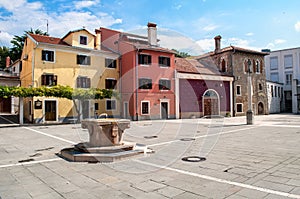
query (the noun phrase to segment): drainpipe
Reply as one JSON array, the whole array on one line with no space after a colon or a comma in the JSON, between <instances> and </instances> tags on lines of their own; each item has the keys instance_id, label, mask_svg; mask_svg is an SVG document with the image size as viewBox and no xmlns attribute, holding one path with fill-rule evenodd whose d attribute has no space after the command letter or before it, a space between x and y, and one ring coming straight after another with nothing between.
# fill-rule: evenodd
<instances>
[{"instance_id":1,"label":"drainpipe","mask_svg":"<svg viewBox=\"0 0 300 199\"><path fill-rule=\"evenodd\" d=\"M136 111L136 121L138 121L138 60L139 50L140 52L139 48L137 48L136 55L136 62L135 73L136 79L135 77L136 81L136 105L135 103L136 109L135 107Z\"/></svg>"}]
</instances>

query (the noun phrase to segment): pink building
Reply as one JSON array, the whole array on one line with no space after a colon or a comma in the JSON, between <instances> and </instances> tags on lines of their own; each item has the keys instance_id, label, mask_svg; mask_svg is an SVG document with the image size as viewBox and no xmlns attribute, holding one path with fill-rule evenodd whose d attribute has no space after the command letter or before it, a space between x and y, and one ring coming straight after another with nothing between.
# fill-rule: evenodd
<instances>
[{"instance_id":1,"label":"pink building","mask_svg":"<svg viewBox=\"0 0 300 199\"><path fill-rule=\"evenodd\" d=\"M176 100L176 118L186 118L201 117L205 116L209 117L222 115L223 116L233 116L232 97L232 84L234 79L233 76L220 72L212 60L208 61L201 61L191 58L175 58L176 72L176 95L178 100Z\"/></svg>"},{"instance_id":2,"label":"pink building","mask_svg":"<svg viewBox=\"0 0 300 199\"><path fill-rule=\"evenodd\" d=\"M129 118L133 120L156 119L164 119L175 118L175 69L174 52L165 48L159 47L157 36L157 31L156 24L152 23L148 23L148 36L143 36L121 32L105 28L101 28L96 31L98 39L101 39L101 48L105 48L112 51L120 54L119 60L120 68L120 78L117 84L120 90L120 96L121 116L124 118Z\"/></svg>"}]
</instances>

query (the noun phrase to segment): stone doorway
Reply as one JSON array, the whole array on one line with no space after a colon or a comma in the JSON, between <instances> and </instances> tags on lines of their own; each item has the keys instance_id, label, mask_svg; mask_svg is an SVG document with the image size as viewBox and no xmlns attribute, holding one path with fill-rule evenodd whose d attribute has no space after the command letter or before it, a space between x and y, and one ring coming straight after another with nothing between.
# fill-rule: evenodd
<instances>
[{"instance_id":1,"label":"stone doorway","mask_svg":"<svg viewBox=\"0 0 300 199\"><path fill-rule=\"evenodd\" d=\"M258 115L263 115L264 113L264 106L262 102L259 102L258 105Z\"/></svg>"},{"instance_id":2,"label":"stone doorway","mask_svg":"<svg viewBox=\"0 0 300 199\"><path fill-rule=\"evenodd\" d=\"M208 90L204 93L203 98L203 115L205 116L218 115L220 114L219 99L218 94L213 90Z\"/></svg>"}]
</instances>

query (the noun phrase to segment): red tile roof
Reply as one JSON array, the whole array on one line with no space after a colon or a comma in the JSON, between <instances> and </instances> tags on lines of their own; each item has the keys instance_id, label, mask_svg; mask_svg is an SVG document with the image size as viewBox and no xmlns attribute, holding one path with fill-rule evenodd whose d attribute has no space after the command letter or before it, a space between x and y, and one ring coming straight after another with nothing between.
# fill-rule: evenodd
<instances>
[{"instance_id":1,"label":"red tile roof","mask_svg":"<svg viewBox=\"0 0 300 199\"><path fill-rule=\"evenodd\" d=\"M32 37L35 41L42 43L54 44L59 45L68 45L68 44L59 38L52 37L48 36L33 34L29 34L31 38Z\"/></svg>"},{"instance_id":2,"label":"red tile roof","mask_svg":"<svg viewBox=\"0 0 300 199\"><path fill-rule=\"evenodd\" d=\"M187 73L211 75L229 76L231 75L225 74L220 72L217 67L213 61L213 60L206 59L204 60L198 60L190 58L175 58L175 66L177 71L180 72Z\"/></svg>"}]
</instances>

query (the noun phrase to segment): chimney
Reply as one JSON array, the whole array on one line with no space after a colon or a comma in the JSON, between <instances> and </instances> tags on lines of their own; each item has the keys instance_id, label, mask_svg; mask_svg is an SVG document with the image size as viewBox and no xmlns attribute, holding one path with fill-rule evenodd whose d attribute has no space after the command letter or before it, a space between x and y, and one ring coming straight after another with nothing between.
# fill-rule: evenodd
<instances>
[{"instance_id":1,"label":"chimney","mask_svg":"<svg viewBox=\"0 0 300 199\"><path fill-rule=\"evenodd\" d=\"M9 56L7 56L6 59L6 67L8 68L10 66L11 62L11 60Z\"/></svg>"},{"instance_id":2,"label":"chimney","mask_svg":"<svg viewBox=\"0 0 300 199\"><path fill-rule=\"evenodd\" d=\"M157 46L157 30L156 26L158 26L154 23L152 23L148 22L148 43L152 46Z\"/></svg>"},{"instance_id":3,"label":"chimney","mask_svg":"<svg viewBox=\"0 0 300 199\"><path fill-rule=\"evenodd\" d=\"M218 53L220 51L221 47L221 38L223 38L219 35L214 38L215 40L215 53Z\"/></svg>"},{"instance_id":4,"label":"chimney","mask_svg":"<svg viewBox=\"0 0 300 199\"><path fill-rule=\"evenodd\" d=\"M97 29L95 29L96 37L96 48L97 50L101 50L101 30Z\"/></svg>"}]
</instances>

